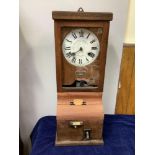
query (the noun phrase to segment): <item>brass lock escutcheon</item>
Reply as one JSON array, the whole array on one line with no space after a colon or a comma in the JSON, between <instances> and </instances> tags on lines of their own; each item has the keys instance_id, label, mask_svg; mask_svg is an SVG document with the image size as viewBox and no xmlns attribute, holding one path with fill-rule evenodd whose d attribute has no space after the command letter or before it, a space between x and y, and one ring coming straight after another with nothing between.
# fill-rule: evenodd
<instances>
[{"instance_id":1,"label":"brass lock escutcheon","mask_svg":"<svg viewBox=\"0 0 155 155\"><path fill-rule=\"evenodd\" d=\"M71 127L75 128L83 126L84 122L83 124L83 121L70 121L69 124Z\"/></svg>"}]
</instances>

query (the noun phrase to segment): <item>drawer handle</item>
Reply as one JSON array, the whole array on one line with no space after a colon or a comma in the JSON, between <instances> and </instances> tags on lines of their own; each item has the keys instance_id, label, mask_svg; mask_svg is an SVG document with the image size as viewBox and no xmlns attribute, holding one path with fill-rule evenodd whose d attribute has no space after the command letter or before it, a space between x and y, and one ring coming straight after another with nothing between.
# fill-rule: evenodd
<instances>
[{"instance_id":1,"label":"drawer handle","mask_svg":"<svg viewBox=\"0 0 155 155\"><path fill-rule=\"evenodd\" d=\"M71 127L75 128L83 126L83 121L70 121L69 124Z\"/></svg>"}]
</instances>

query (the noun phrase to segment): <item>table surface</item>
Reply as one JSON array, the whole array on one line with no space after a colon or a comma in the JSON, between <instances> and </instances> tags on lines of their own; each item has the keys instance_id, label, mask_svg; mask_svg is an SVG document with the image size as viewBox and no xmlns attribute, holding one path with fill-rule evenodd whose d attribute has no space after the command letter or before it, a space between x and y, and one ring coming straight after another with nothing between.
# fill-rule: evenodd
<instances>
[{"instance_id":1,"label":"table surface","mask_svg":"<svg viewBox=\"0 0 155 155\"><path fill-rule=\"evenodd\" d=\"M134 155L135 153L135 116L133 115L105 115L103 133L104 141L104 145L90 146L56 146L54 145L55 141L56 129L56 117L54 116L46 116L40 119L35 126L31 134L32 149L30 155Z\"/></svg>"}]
</instances>

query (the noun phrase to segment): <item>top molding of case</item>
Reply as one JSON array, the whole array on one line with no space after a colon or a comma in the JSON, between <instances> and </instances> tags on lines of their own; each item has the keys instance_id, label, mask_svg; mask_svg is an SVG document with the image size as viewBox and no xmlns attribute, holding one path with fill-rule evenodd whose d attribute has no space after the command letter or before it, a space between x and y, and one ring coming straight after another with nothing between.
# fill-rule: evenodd
<instances>
[{"instance_id":1,"label":"top molding of case","mask_svg":"<svg viewBox=\"0 0 155 155\"><path fill-rule=\"evenodd\" d=\"M103 21L101 20L107 21L111 21L113 18L113 13L109 12L84 12L82 8L78 8L80 9L76 12L68 11L52 11L52 16L54 20L84 20L99 21Z\"/></svg>"}]
</instances>

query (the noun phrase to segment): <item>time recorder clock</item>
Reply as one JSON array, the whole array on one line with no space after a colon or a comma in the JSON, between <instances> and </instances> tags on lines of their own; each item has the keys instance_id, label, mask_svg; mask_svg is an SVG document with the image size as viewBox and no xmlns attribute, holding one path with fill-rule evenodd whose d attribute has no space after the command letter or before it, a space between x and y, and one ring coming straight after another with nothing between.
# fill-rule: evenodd
<instances>
[{"instance_id":1,"label":"time recorder clock","mask_svg":"<svg viewBox=\"0 0 155 155\"><path fill-rule=\"evenodd\" d=\"M106 12L84 12L81 7L77 12L57 11L52 11L52 16L54 20L55 38L56 71L57 85L57 124L56 145L95 145L103 143L102 133L104 114L103 110L102 97L103 87L104 81L104 77L106 58L108 39L109 28L110 22L114 14Z\"/></svg>"}]
</instances>

